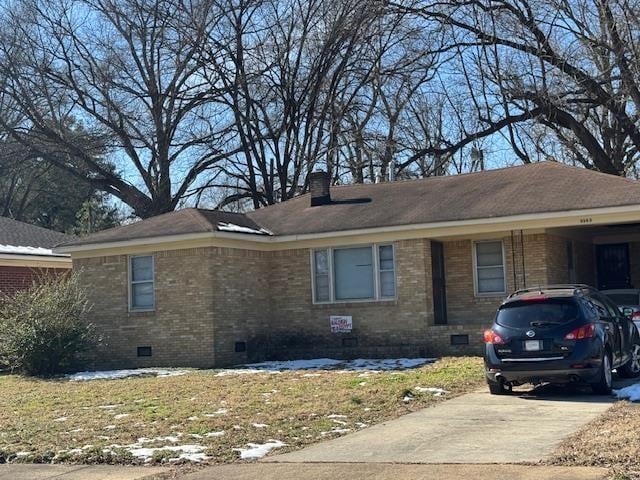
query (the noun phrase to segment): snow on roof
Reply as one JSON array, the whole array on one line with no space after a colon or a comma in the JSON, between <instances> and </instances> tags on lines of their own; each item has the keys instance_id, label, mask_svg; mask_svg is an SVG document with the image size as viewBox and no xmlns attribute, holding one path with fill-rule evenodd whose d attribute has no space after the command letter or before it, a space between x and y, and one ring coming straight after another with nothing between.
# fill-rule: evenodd
<instances>
[{"instance_id":1,"label":"snow on roof","mask_svg":"<svg viewBox=\"0 0 640 480\"><path fill-rule=\"evenodd\" d=\"M218 230L223 231L238 233L246 233L264 235L272 235L272 233L264 228L260 228L259 230L248 227L236 225L237 224L222 222L217 223Z\"/></svg>"},{"instance_id":2,"label":"snow on roof","mask_svg":"<svg viewBox=\"0 0 640 480\"><path fill-rule=\"evenodd\" d=\"M70 256L67 254L60 254L54 253L51 249L39 247L22 246L8 245L4 245L0 244L0 254L11 254L28 255L47 256L66 257Z\"/></svg>"}]
</instances>

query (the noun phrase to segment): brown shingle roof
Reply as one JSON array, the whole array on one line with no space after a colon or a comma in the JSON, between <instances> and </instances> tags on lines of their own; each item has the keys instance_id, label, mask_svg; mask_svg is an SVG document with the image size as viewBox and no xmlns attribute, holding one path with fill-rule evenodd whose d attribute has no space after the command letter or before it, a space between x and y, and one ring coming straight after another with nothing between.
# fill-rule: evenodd
<instances>
[{"instance_id":1,"label":"brown shingle roof","mask_svg":"<svg viewBox=\"0 0 640 480\"><path fill-rule=\"evenodd\" d=\"M61 246L111 242L192 233L206 233L220 230L219 224L231 224L255 230L262 228L242 214L212 210L188 208L152 217L148 219L98 232L70 242L64 242Z\"/></svg>"},{"instance_id":2,"label":"brown shingle roof","mask_svg":"<svg viewBox=\"0 0 640 480\"><path fill-rule=\"evenodd\" d=\"M6 217L0 217L0 245L18 246L27 247L37 247L49 249L62 242L75 238L69 235L19 221Z\"/></svg>"},{"instance_id":3,"label":"brown shingle roof","mask_svg":"<svg viewBox=\"0 0 640 480\"><path fill-rule=\"evenodd\" d=\"M477 219L529 214L632 205L640 205L640 182L628 179L552 162L542 162L528 165L453 176L431 177L424 179L375 184L361 184L331 187L331 204L311 207L309 195L305 194L283 203L243 214L195 209L188 209L166 214L133 224L101 232L71 243L78 244L108 242L167 235L216 231L219 222L226 222L256 230L262 227L277 235L303 234Z\"/></svg>"},{"instance_id":4,"label":"brown shingle roof","mask_svg":"<svg viewBox=\"0 0 640 480\"><path fill-rule=\"evenodd\" d=\"M267 228L277 235L299 234L394 226L499 217L526 214L629 205L640 205L640 182L624 178L552 162L542 162L532 164L453 176L431 177L425 179L376 184L362 184L334 187L330 190L333 204L310 208L307 194L284 203L248 213L248 217Z\"/></svg>"}]
</instances>

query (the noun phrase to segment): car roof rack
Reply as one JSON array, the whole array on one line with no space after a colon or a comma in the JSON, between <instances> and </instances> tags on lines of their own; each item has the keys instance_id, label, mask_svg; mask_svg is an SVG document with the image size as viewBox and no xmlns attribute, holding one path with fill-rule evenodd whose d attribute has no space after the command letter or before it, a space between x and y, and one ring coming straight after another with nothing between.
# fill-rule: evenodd
<instances>
[{"instance_id":1,"label":"car roof rack","mask_svg":"<svg viewBox=\"0 0 640 480\"><path fill-rule=\"evenodd\" d=\"M514 292L507 297L510 298L527 293L539 292L551 290L573 290L574 293L582 292L584 290L589 290L593 291L597 289L589 285L585 284L552 284L550 285L542 285L535 287L520 289Z\"/></svg>"}]
</instances>

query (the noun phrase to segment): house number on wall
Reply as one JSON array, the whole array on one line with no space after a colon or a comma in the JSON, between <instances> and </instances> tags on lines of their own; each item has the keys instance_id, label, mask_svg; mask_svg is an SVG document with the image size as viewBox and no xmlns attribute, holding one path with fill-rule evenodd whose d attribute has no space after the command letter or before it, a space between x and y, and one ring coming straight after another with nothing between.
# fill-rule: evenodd
<instances>
[{"instance_id":1,"label":"house number on wall","mask_svg":"<svg viewBox=\"0 0 640 480\"><path fill-rule=\"evenodd\" d=\"M592 218L590 217L583 217L585 218L580 218L580 224L587 224L592 223Z\"/></svg>"}]
</instances>

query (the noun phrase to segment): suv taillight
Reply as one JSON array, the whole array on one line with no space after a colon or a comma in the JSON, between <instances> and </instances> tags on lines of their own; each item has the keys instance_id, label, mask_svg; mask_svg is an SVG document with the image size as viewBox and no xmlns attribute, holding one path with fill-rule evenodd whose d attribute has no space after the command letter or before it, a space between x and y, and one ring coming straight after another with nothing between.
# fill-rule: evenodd
<instances>
[{"instance_id":1,"label":"suv taillight","mask_svg":"<svg viewBox=\"0 0 640 480\"><path fill-rule=\"evenodd\" d=\"M492 330L486 330L484 333L484 342L490 344L495 344L500 345L505 343L503 338L495 332Z\"/></svg>"},{"instance_id":2,"label":"suv taillight","mask_svg":"<svg viewBox=\"0 0 640 480\"><path fill-rule=\"evenodd\" d=\"M632 315L631 320L634 321L640 321L640 311L635 311Z\"/></svg>"},{"instance_id":3,"label":"suv taillight","mask_svg":"<svg viewBox=\"0 0 640 480\"><path fill-rule=\"evenodd\" d=\"M564 336L564 340L578 340L590 338L594 337L595 333L595 324L587 324L575 329L569 333Z\"/></svg>"}]
</instances>

